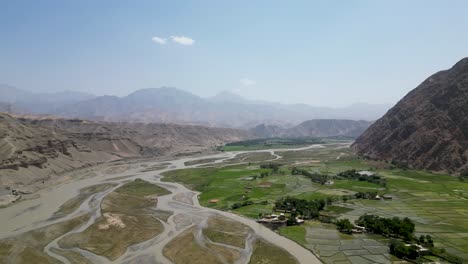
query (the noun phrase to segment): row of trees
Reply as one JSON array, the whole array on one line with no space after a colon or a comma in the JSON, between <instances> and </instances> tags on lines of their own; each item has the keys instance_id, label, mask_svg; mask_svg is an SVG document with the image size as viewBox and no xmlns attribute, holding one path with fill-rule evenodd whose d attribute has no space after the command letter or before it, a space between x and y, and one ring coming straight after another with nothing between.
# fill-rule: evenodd
<instances>
[{"instance_id":1,"label":"row of trees","mask_svg":"<svg viewBox=\"0 0 468 264\"><path fill-rule=\"evenodd\" d=\"M317 182L323 184L327 181L328 177L329 176L317 173L312 173L304 169L299 169L295 167L294 166L291 170L291 174L294 175L302 175L308 178L314 182Z\"/></svg>"}]
</instances>

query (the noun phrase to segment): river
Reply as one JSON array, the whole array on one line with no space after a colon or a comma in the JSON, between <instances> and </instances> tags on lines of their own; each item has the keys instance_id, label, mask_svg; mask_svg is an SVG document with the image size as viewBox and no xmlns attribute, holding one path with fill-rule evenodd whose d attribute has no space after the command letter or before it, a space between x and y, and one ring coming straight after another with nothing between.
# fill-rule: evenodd
<instances>
[{"instance_id":1,"label":"river","mask_svg":"<svg viewBox=\"0 0 468 264\"><path fill-rule=\"evenodd\" d=\"M219 153L202 156L181 158L167 161L122 161L117 164L111 163L107 166L98 166L95 171L85 170L82 175L76 176L71 180L62 184L41 190L37 198L23 201L6 208L0 209L0 238L11 237L38 228L73 218L86 212L91 214L90 220L84 225L54 240L45 247L44 251L51 256L63 262L68 263L66 259L49 251L53 247L59 248L57 241L62 237L70 233L83 231L95 221L101 215L100 208L100 203L105 196L126 181L138 178L157 184L171 191L169 195L158 197L157 209L174 212L164 224L165 230L161 234L154 238L144 242L130 246L124 254L116 260L112 262L105 258L84 250L75 249L95 263L172 263L162 254L164 246L179 234L194 225L203 224L211 216L217 214L232 219L248 226L254 231L255 235L275 245L285 249L297 259L299 263L310 264L321 263L319 259L308 250L296 243L274 232L253 220L231 213L203 207L199 204L198 197L199 193L188 189L181 184L169 182L161 182L161 174L168 171L187 168L192 168L209 164L221 163L238 155L246 153L268 152L273 155L273 160L281 158L275 151L296 151L324 147L321 145L312 145L307 147L291 149L276 149ZM58 219L50 220L51 215L56 212L63 203L77 195L80 189L105 182L114 183L119 185L104 192L93 194L84 201L77 210L66 216ZM248 263L252 248L249 241L238 263ZM218 159L213 162L186 166L185 162L203 159ZM167 164L166 168L144 172L145 168Z\"/></svg>"}]
</instances>

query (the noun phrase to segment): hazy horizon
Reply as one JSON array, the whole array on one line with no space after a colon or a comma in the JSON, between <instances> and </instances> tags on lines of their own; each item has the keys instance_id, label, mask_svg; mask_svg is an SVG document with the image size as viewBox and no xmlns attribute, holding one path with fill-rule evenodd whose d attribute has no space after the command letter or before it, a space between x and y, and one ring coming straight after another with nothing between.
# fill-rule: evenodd
<instances>
[{"instance_id":1,"label":"hazy horizon","mask_svg":"<svg viewBox=\"0 0 468 264\"><path fill-rule=\"evenodd\" d=\"M248 103L269 104L297 105L307 105L315 107L343 108L354 106L362 104L380 106L388 106L389 108L396 103L379 103L357 102L352 102L349 104L341 106L332 106L316 105L305 103L288 103L273 101L266 100L255 98L247 98L242 95L237 93L234 91L225 90L213 95L203 96L194 93L188 90L181 89L176 87L166 87L168 86L156 87L144 88L131 91L127 94L122 95L110 94L95 94L91 92L72 90L43 91L37 91L25 89L7 84L3 83L0 83L0 87L10 87L35 94L50 94L66 92L81 93L86 95L99 97L100 96L116 96L120 98L123 98L136 92L149 89L162 89L164 88L175 89L190 93L203 99L214 99L218 96L228 93L228 96L232 96L239 97L244 100L248 101Z\"/></svg>"},{"instance_id":2,"label":"hazy horizon","mask_svg":"<svg viewBox=\"0 0 468 264\"><path fill-rule=\"evenodd\" d=\"M247 99L293 104L306 104L316 106L342 107L357 103L394 104L433 73L449 68L468 54L468 36L461 34L468 27L468 17L464 14L468 4L464 1L439 2L435 1L400 1L384 2L362 1L338 2L310 1L283 3L238 1L230 3L210 1L198 2L194 1L182 2L140 1L136 3L121 1L82 1L76 2L44 1L38 2L10 1L1 4L0 32L6 41L0 42L0 82L22 89L38 92L78 91L99 95L111 95L124 96L136 90L147 88L174 87L206 98L224 91L231 91Z\"/></svg>"}]
</instances>

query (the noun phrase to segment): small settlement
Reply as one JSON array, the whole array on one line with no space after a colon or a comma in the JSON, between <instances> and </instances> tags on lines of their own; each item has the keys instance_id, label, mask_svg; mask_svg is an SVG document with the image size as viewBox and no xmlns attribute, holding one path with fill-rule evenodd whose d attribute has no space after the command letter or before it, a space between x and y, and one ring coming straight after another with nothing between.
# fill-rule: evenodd
<instances>
[{"instance_id":1,"label":"small settlement","mask_svg":"<svg viewBox=\"0 0 468 264\"><path fill-rule=\"evenodd\" d=\"M273 213L273 214L268 215L264 215L264 216L257 220L257 222L262 224L266 226L271 229L275 230L283 226L286 226L287 222L287 218L284 213L280 213L279 215ZM296 218L295 216L295 224L298 225L303 224L304 222L303 218L301 216L297 216Z\"/></svg>"}]
</instances>

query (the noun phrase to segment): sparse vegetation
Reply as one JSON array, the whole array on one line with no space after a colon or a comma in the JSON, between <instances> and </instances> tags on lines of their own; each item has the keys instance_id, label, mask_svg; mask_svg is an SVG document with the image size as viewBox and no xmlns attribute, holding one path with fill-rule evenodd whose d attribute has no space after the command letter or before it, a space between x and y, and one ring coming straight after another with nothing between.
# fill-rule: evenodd
<instances>
[{"instance_id":1,"label":"sparse vegetation","mask_svg":"<svg viewBox=\"0 0 468 264\"><path fill-rule=\"evenodd\" d=\"M256 264L260 263L265 264L280 264L289 263L293 264L298 262L290 253L263 240L257 239L254 245L254 250L249 263L252 264Z\"/></svg>"},{"instance_id":2,"label":"sparse vegetation","mask_svg":"<svg viewBox=\"0 0 468 264\"><path fill-rule=\"evenodd\" d=\"M72 212L78 208L90 195L97 193L102 192L112 187L116 186L115 184L105 183L101 184L95 185L80 189L79 194L75 197L74 197L67 201L61 206L57 212L55 212L51 218L54 219L62 217Z\"/></svg>"},{"instance_id":3,"label":"sparse vegetation","mask_svg":"<svg viewBox=\"0 0 468 264\"><path fill-rule=\"evenodd\" d=\"M164 195L169 191L141 179L137 179L133 181L125 184L104 198L101 208L103 215L93 224L84 231L80 233L70 234L59 241L59 245L63 248L69 248L78 247L106 257L113 260L125 252L126 248L133 244L147 240L156 236L163 231L163 224L154 218L152 214L148 209L155 206L156 201L148 197L154 195Z\"/></svg>"},{"instance_id":4,"label":"sparse vegetation","mask_svg":"<svg viewBox=\"0 0 468 264\"><path fill-rule=\"evenodd\" d=\"M61 263L47 254L43 250L45 246L55 239L77 227L85 223L89 219L89 215L82 215L73 219L61 222L27 232L16 237L0 240L0 260L4 263L18 263L22 264L35 263Z\"/></svg>"}]
</instances>

